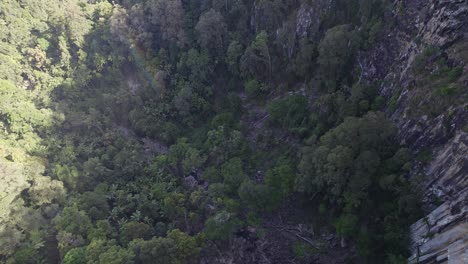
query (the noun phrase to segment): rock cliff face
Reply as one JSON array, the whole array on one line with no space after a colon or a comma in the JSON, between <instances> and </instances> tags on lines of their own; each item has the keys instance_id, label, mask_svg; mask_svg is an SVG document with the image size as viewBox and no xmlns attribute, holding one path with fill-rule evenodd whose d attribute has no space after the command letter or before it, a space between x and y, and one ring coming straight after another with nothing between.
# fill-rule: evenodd
<instances>
[{"instance_id":1,"label":"rock cliff face","mask_svg":"<svg viewBox=\"0 0 468 264\"><path fill-rule=\"evenodd\" d=\"M468 263L468 225L467 221L468 195L468 135L467 131L468 109L467 95L468 91L468 64L466 53L468 49L468 2L463 0L436 0L426 1L412 0L410 1L396 1L395 4L401 5L402 14L395 14L397 25L386 33L386 37L373 49L366 54L360 54L358 60L361 64L367 79L382 79L381 92L393 106L388 105L388 113L398 125L400 142L411 148L414 152L427 156L423 161L416 161L411 175L424 193L428 215L413 225L411 229L413 255L410 260L415 263ZM429 92L417 84L415 76L410 67L427 46L438 47L451 62L463 66L463 73L458 81L463 90L458 101L454 100L438 113L426 114L422 111L424 104L434 104L429 97Z\"/></svg>"}]
</instances>

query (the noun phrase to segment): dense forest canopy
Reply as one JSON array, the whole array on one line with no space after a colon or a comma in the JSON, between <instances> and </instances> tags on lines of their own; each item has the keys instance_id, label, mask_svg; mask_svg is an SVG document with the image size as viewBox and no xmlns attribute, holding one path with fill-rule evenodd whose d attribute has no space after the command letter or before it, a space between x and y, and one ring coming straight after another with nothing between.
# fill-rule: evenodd
<instances>
[{"instance_id":1,"label":"dense forest canopy","mask_svg":"<svg viewBox=\"0 0 468 264\"><path fill-rule=\"evenodd\" d=\"M326 6L320 6L319 21L306 31L297 31L295 18L298 6L315 1L229 0L1 0L0 8L0 263L201 263L260 263L271 257L273 263L285 263L283 257L292 259L297 263L309 263L313 256L328 250L320 235L307 237L302 234L281 241L279 255L260 256L254 248L248 256L236 256L236 239L270 241L274 217L331 235L348 244L350 263L405 263L408 253L408 225L420 216L419 198L407 177L413 154L396 140L397 129L383 112L393 105L378 93L378 83L366 81L354 67L356 54L369 48L379 37L386 22L391 27L394 4L386 0L337 0ZM454 86L461 73L460 67L445 65Z\"/></svg>"}]
</instances>

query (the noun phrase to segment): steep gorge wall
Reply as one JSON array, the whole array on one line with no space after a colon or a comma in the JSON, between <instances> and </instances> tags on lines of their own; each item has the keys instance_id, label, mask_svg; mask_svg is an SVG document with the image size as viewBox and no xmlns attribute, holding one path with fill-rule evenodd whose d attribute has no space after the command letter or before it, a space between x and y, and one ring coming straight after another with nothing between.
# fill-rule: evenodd
<instances>
[{"instance_id":1,"label":"steep gorge wall","mask_svg":"<svg viewBox=\"0 0 468 264\"><path fill-rule=\"evenodd\" d=\"M468 123L468 2L464 0L398 0L393 2L393 10L387 10L385 21L393 20L394 26L385 26L381 35L375 44L365 52L359 52L354 69L367 81L381 81L380 94L387 99L386 113L398 124L400 142L408 147L418 156L425 156L424 160L415 160L410 176L419 187L424 196L426 216L411 226L412 248L411 263L468 263ZM418 84L417 79L411 68L417 58L428 47L437 47L451 64L462 65L463 69L458 83L462 88L461 94L447 103L436 113L425 113L424 109L436 103L438 99L431 96L434 92ZM319 17L327 10L328 1L317 0L310 4L303 4L296 13L296 38L301 38L318 31Z\"/></svg>"},{"instance_id":2,"label":"steep gorge wall","mask_svg":"<svg viewBox=\"0 0 468 264\"><path fill-rule=\"evenodd\" d=\"M397 25L393 30L389 31L379 45L367 54L361 54L360 58L367 78L382 78L381 94L390 101L392 97L397 101L393 114L389 108L388 113L397 124L401 143L407 145L416 153L426 152L430 160L416 161L411 174L423 192L427 207L428 215L411 226L412 252L411 263L468 263L468 225L467 221L468 203L468 135L467 127L468 113L466 97L468 90L468 69L466 53L468 49L468 2L461 0L437 0L425 1L413 0L411 1L397 1L396 5L402 5L403 13L397 16ZM463 90L460 101L456 101L446 106L446 109L437 115L425 114L415 109L423 106L425 99L430 103L429 95L426 91L414 84L415 77L411 72L410 68L416 58L428 46L438 47L447 54L449 60L464 66L460 80ZM433 200L438 200L439 207L434 204ZM416 98L418 100L416 104L410 102Z\"/></svg>"}]
</instances>

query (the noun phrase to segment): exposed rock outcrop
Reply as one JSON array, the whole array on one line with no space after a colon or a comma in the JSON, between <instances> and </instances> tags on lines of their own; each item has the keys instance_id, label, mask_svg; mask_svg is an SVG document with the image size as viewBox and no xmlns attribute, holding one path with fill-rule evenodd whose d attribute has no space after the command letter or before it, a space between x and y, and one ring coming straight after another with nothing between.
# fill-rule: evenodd
<instances>
[{"instance_id":1,"label":"exposed rock outcrop","mask_svg":"<svg viewBox=\"0 0 468 264\"><path fill-rule=\"evenodd\" d=\"M468 262L468 254L466 246L468 242L468 189L464 189L460 194L461 195L456 201L448 201L437 208L424 218L412 225L411 230L413 245L412 250L413 254L410 259L410 263L443 263L460 264Z\"/></svg>"},{"instance_id":2,"label":"exposed rock outcrop","mask_svg":"<svg viewBox=\"0 0 468 264\"><path fill-rule=\"evenodd\" d=\"M434 0L429 2L429 10L425 13L426 17L419 26L420 31L419 34L426 43L442 47L446 47L462 37L466 32L466 27L468 24L468 3L464 0Z\"/></svg>"}]
</instances>

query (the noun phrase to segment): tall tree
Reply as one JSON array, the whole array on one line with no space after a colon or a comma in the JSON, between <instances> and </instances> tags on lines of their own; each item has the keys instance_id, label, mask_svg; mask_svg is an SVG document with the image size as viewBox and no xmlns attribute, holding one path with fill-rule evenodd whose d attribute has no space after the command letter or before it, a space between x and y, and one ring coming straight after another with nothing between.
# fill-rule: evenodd
<instances>
[{"instance_id":1,"label":"tall tree","mask_svg":"<svg viewBox=\"0 0 468 264\"><path fill-rule=\"evenodd\" d=\"M185 47L188 43L188 38L185 29L185 13L182 2L181 0L151 0L146 3L151 13L151 23L157 27L157 34L161 35L161 40L167 41L175 43L180 47Z\"/></svg>"},{"instance_id":2,"label":"tall tree","mask_svg":"<svg viewBox=\"0 0 468 264\"><path fill-rule=\"evenodd\" d=\"M213 9L209 10L201 15L199 20L195 27L198 34L198 41L201 46L209 51L213 55L220 57L224 55L225 49L227 42L227 26L221 13Z\"/></svg>"}]
</instances>

